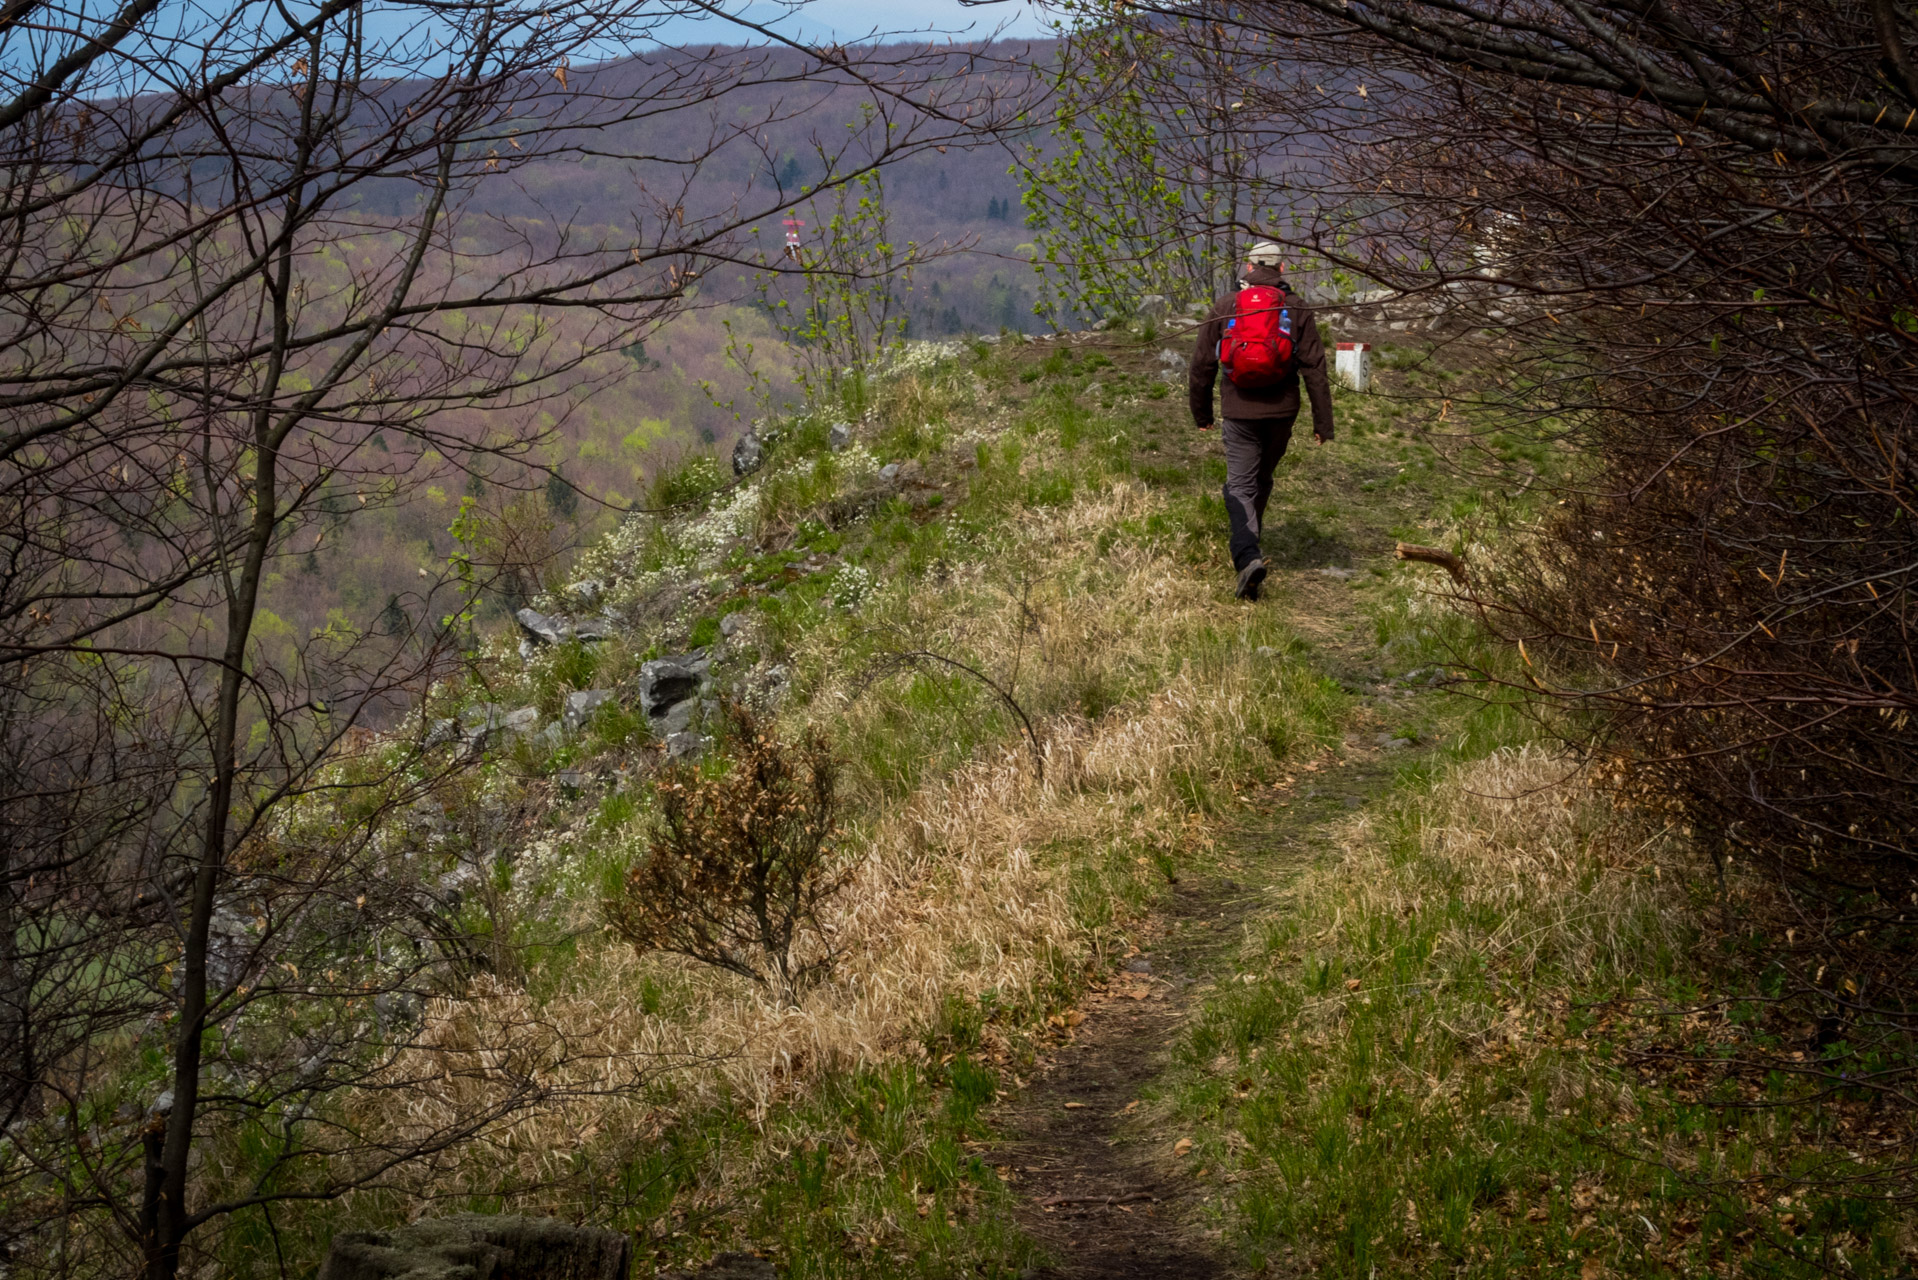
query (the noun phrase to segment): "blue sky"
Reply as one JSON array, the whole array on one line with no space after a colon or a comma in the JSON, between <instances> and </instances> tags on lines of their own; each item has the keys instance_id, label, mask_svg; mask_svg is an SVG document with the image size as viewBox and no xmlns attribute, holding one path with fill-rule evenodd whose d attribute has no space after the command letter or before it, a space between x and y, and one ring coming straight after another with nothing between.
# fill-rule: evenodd
<instances>
[{"instance_id":1,"label":"blue sky","mask_svg":"<svg viewBox=\"0 0 1918 1280\"><path fill-rule=\"evenodd\" d=\"M955 0L810 0L800 13L782 23L786 30L813 39L828 37L842 41L862 40L876 31L884 35L907 35L932 31L954 34L958 38L982 38L1003 26L1008 37L1036 37L1050 34L1044 14L1028 0L1010 0L968 8ZM700 40L699 26L710 25L716 32L720 24L686 24L685 39Z\"/></svg>"}]
</instances>

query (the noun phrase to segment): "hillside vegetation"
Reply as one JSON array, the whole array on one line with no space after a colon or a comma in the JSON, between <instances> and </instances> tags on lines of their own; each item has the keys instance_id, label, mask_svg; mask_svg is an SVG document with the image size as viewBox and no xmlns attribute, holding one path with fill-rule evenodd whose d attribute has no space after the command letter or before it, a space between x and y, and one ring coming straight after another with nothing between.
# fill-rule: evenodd
<instances>
[{"instance_id":1,"label":"hillside vegetation","mask_svg":"<svg viewBox=\"0 0 1918 1280\"><path fill-rule=\"evenodd\" d=\"M1809 1277L1841 1255L1858 1274L1896 1275L1910 1248L1906 1215L1872 1187L1901 1132L1862 1097L1714 1074L1711 1047L1729 1035L1794 1042L1810 1033L1767 1019L1717 917L1766 912L1763 885L1712 875L1673 828L1616 811L1491 687L1449 693L1462 656L1494 661L1419 569L1386 559L1392 538L1491 548L1511 505L1460 480L1420 434L1416 393L1461 376L1406 348L1384 394L1339 396L1341 439L1283 464L1266 546L1278 571L1260 604L1230 599L1213 439L1190 430L1159 343L1120 338L912 346L890 365L838 450L830 414L786 421L763 470L733 485L696 458L677 477L687 514L631 518L579 561L580 584L540 604L616 620L609 640L532 646L502 628L475 684L437 689L421 722L475 725L484 763L435 792L409 839L459 901L463 932L483 947L474 987L430 1002L412 1087L348 1106L400 1131L512 1087L484 1064L504 1040L568 1076L569 1100L525 1111L390 1187L321 1212L299 1235L425 1203L554 1213L639 1232L651 1264L677 1267L730 1247L764 1251L789 1275L1008 1275L1072 1259L1035 1208L1034 1175L994 1155L1019 1120L1018 1091L1130 999L1168 1000L1192 1019L1134 1099L1090 1095L1157 1180L1143 1212L1220 1264L1301 1274L1664 1275L1756 1266ZM762 735L822 734L838 764L837 883L797 945L837 962L791 1004L772 983L627 943L606 929L631 868L647 865L664 783L721 777L741 748L726 700L757 710ZM647 662L703 653L711 682L675 744L698 763L668 764L664 725L644 714ZM236 1275L257 1267L256 1235L237 1223L216 1255ZM1834 1160L1854 1162L1852 1186L1799 1187ZM1540 468L1559 466L1550 451L1509 444Z\"/></svg>"}]
</instances>

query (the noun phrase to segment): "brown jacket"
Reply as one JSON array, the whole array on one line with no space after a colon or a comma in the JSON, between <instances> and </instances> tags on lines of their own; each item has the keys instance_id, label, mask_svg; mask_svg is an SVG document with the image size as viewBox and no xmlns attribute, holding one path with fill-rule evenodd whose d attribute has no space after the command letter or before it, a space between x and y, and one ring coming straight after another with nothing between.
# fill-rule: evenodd
<instances>
[{"instance_id":1,"label":"brown jacket","mask_svg":"<svg viewBox=\"0 0 1918 1280\"><path fill-rule=\"evenodd\" d=\"M1269 387L1239 388L1226 378L1219 394L1224 418L1249 422L1296 418L1300 410L1300 381L1302 376L1311 403L1314 432L1324 441L1334 438L1331 395L1325 365L1325 352L1312 311L1288 292L1287 305L1292 311L1296 372ZM1219 369L1217 351L1226 320L1236 312L1236 291L1217 301L1200 329L1189 367L1190 408L1195 424L1204 427L1213 424L1213 390ZM1283 286L1283 276L1277 269L1260 266L1246 267L1245 284Z\"/></svg>"}]
</instances>

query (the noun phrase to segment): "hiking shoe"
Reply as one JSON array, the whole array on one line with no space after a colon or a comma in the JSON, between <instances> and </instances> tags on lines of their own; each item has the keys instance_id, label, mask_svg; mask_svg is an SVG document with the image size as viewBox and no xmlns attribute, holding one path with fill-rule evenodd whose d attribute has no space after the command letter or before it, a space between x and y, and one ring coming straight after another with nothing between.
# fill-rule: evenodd
<instances>
[{"instance_id":1,"label":"hiking shoe","mask_svg":"<svg viewBox=\"0 0 1918 1280\"><path fill-rule=\"evenodd\" d=\"M1267 575L1267 567L1263 559L1254 559L1239 572L1235 593L1238 598L1254 602L1259 598L1261 585Z\"/></svg>"}]
</instances>

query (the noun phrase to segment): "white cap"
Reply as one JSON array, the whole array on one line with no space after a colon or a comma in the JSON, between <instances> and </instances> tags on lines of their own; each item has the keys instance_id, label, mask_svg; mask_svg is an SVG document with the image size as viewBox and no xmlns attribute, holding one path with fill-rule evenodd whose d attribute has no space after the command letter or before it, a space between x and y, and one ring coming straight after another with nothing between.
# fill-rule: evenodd
<instances>
[{"instance_id":1,"label":"white cap","mask_svg":"<svg viewBox=\"0 0 1918 1280\"><path fill-rule=\"evenodd\" d=\"M1278 243L1268 240L1260 240L1252 245L1246 255L1246 262L1250 264L1278 267L1282 265L1283 249Z\"/></svg>"}]
</instances>

